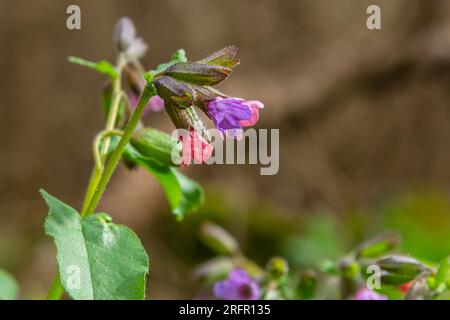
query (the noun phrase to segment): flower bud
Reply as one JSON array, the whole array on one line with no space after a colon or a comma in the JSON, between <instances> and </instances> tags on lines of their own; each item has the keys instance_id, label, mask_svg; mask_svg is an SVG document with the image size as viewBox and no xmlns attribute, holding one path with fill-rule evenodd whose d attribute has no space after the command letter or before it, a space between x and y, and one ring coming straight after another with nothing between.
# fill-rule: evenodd
<instances>
[{"instance_id":1,"label":"flower bud","mask_svg":"<svg viewBox=\"0 0 450 320\"><path fill-rule=\"evenodd\" d=\"M217 51L203 59L197 62L202 63L203 63L211 65L221 66L229 68L233 68L235 66L239 64L239 60L235 58L238 48L235 46L229 46Z\"/></svg>"},{"instance_id":2,"label":"flower bud","mask_svg":"<svg viewBox=\"0 0 450 320\"><path fill-rule=\"evenodd\" d=\"M299 282L297 288L297 293L300 299L305 300L311 299L314 298L317 286L317 275L315 271L311 269L306 269L308 270L303 271L300 273Z\"/></svg>"},{"instance_id":3,"label":"flower bud","mask_svg":"<svg viewBox=\"0 0 450 320\"><path fill-rule=\"evenodd\" d=\"M226 67L195 62L180 62L168 67L164 74L178 80L193 84L213 86L218 84L227 78L231 74L232 70Z\"/></svg>"},{"instance_id":4,"label":"flower bud","mask_svg":"<svg viewBox=\"0 0 450 320\"><path fill-rule=\"evenodd\" d=\"M133 21L127 17L123 17L116 24L113 36L115 45L118 51L125 54L125 55L129 60L141 58L145 53L148 47L146 43L140 38L136 38L136 30Z\"/></svg>"},{"instance_id":5,"label":"flower bud","mask_svg":"<svg viewBox=\"0 0 450 320\"><path fill-rule=\"evenodd\" d=\"M352 297L356 293L358 285L358 278L359 266L357 262L351 257L346 257L341 260L339 265L340 275L341 273L340 281L340 285L341 297L344 299L348 299Z\"/></svg>"},{"instance_id":6,"label":"flower bud","mask_svg":"<svg viewBox=\"0 0 450 320\"><path fill-rule=\"evenodd\" d=\"M217 253L227 255L234 255L240 251L239 246L235 238L222 228L220 226L210 223L204 223L201 227L201 237L205 244L207 245Z\"/></svg>"},{"instance_id":7,"label":"flower bud","mask_svg":"<svg viewBox=\"0 0 450 320\"><path fill-rule=\"evenodd\" d=\"M381 281L383 284L394 285L398 285L409 282L414 279L418 276L423 272L429 270L428 268L421 263L415 259L407 256L392 255L384 257L372 262L362 262L367 267L362 269L363 275L368 276L364 273L369 265L374 265L379 267L381 272Z\"/></svg>"},{"instance_id":8,"label":"flower bud","mask_svg":"<svg viewBox=\"0 0 450 320\"><path fill-rule=\"evenodd\" d=\"M203 123L198 114L193 106L186 108L181 108L173 102L169 100L169 102L165 101L165 109L171 120L177 129L184 129L188 130L193 129L200 132L203 136L207 136L206 133L206 129Z\"/></svg>"},{"instance_id":9,"label":"flower bud","mask_svg":"<svg viewBox=\"0 0 450 320\"><path fill-rule=\"evenodd\" d=\"M121 52L125 52L128 48L135 40L136 34L136 30L133 21L127 17L122 17L117 23L115 27L114 34L114 41L118 51Z\"/></svg>"},{"instance_id":10,"label":"flower bud","mask_svg":"<svg viewBox=\"0 0 450 320\"><path fill-rule=\"evenodd\" d=\"M267 270L270 277L275 280L278 281L282 279L288 274L289 268L288 264L286 260L280 257L274 257L269 260L269 261L266 267Z\"/></svg>"},{"instance_id":11,"label":"flower bud","mask_svg":"<svg viewBox=\"0 0 450 320\"><path fill-rule=\"evenodd\" d=\"M169 135L161 131L154 129L145 128L140 130L136 132L130 141L131 145L140 153L145 157L152 158L156 160L160 163L166 165L173 166L174 164L172 157L172 153L174 148L178 148L179 152L175 154L181 153L181 147L178 143L178 141L174 139ZM180 161L176 162L179 163Z\"/></svg>"},{"instance_id":12,"label":"flower bud","mask_svg":"<svg viewBox=\"0 0 450 320\"><path fill-rule=\"evenodd\" d=\"M159 96L164 99L167 105L171 102L175 103L177 106L186 108L192 106L194 102L195 93L193 89L187 85L170 77L166 76L158 77L154 82L155 87Z\"/></svg>"}]
</instances>

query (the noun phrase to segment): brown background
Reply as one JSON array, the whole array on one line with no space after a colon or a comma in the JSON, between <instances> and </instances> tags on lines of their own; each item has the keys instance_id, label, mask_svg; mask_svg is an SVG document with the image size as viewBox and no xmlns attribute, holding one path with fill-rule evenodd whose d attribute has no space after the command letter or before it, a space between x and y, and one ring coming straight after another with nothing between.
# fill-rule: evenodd
<instances>
[{"instance_id":1,"label":"brown background","mask_svg":"<svg viewBox=\"0 0 450 320\"><path fill-rule=\"evenodd\" d=\"M231 95L264 101L265 105L258 128L280 128L280 170L277 176L260 176L257 166L192 167L189 173L205 185L207 194L219 194L230 201L229 221L242 221L245 209L262 202L281 214L300 215L309 208L325 207L339 214L356 206L369 207L380 202L384 197L417 187L442 190L447 196L450 183L450 0L391 0L387 1L345 0L280 0L212 1L208 0L122 1L48 1L1 1L0 9L0 266L9 270L20 280L23 297L41 297L54 272L53 244L43 233L42 225L47 210L37 191L41 187L75 207L80 206L92 163L90 151L91 140L103 124L99 104L99 92L104 78L91 71L69 64L65 57L75 55L94 60L107 59L113 62L112 28L120 16L130 16L135 22L139 33L151 46L143 62L148 69L166 60L176 48L184 47L189 57L196 59L228 44L238 45L242 63L221 89ZM101 204L101 209L111 214L117 222L125 223L134 229L143 240L151 258L150 298L191 297L180 283L184 281L177 261L162 243L166 240L153 234L161 215L169 216L167 204L157 183L144 171L127 172L122 168L116 174ZM382 8L382 31L370 31L365 27L368 4L379 4ZM79 4L82 15L82 30L69 32L65 25L68 4ZM147 123L166 129L172 128L165 114L157 114L147 119ZM239 233L239 226L228 225Z\"/></svg>"}]
</instances>

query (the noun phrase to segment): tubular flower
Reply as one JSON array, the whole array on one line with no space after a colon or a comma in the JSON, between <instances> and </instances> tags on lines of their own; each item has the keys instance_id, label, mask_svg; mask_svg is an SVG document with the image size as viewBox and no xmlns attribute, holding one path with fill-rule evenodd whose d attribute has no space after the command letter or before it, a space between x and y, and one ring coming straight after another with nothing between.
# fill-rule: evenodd
<instances>
[{"instance_id":1,"label":"tubular flower","mask_svg":"<svg viewBox=\"0 0 450 320\"><path fill-rule=\"evenodd\" d=\"M354 300L388 300L388 298L384 295L379 294L365 287L358 290L354 297Z\"/></svg>"},{"instance_id":2,"label":"tubular flower","mask_svg":"<svg viewBox=\"0 0 450 320\"><path fill-rule=\"evenodd\" d=\"M200 131L200 136L204 136L204 126L194 109L199 108L212 120L215 126L222 134L239 139L242 137L243 127L255 125L259 118L259 112L264 106L261 102L254 100L247 101L239 98L229 97L212 88L228 78L231 74L234 67L239 64L239 60L235 58L237 51L236 46L228 46L196 62L190 62L185 59L166 66L163 70L154 71L155 85L158 94L164 101L165 108L176 128Z\"/></svg>"},{"instance_id":3,"label":"tubular flower","mask_svg":"<svg viewBox=\"0 0 450 320\"><path fill-rule=\"evenodd\" d=\"M153 96L149 101L144 109L143 114L142 112L142 117L146 117L151 112L159 112L163 110L164 108L164 100L163 100L158 96ZM138 97L132 94L129 98L131 107L134 109L136 108L138 100Z\"/></svg>"},{"instance_id":4,"label":"tubular flower","mask_svg":"<svg viewBox=\"0 0 450 320\"><path fill-rule=\"evenodd\" d=\"M257 300L260 295L260 289L258 285L244 270L240 269L235 269L231 271L227 279L215 283L213 290L216 297L221 299L230 300Z\"/></svg>"},{"instance_id":5,"label":"tubular flower","mask_svg":"<svg viewBox=\"0 0 450 320\"><path fill-rule=\"evenodd\" d=\"M248 101L238 98L226 98L218 97L206 103L207 114L212 120L217 129L222 133L224 133L231 137L238 137L242 136L242 127L254 125L257 121L259 117L259 109L264 107L260 101Z\"/></svg>"},{"instance_id":6,"label":"tubular flower","mask_svg":"<svg viewBox=\"0 0 450 320\"><path fill-rule=\"evenodd\" d=\"M213 151L213 147L209 144L207 140L201 136L199 132L194 130L195 129L190 129L188 134L180 137L182 145L182 154L181 165L186 166L192 163L193 160L196 163L203 163L208 160L211 156Z\"/></svg>"}]
</instances>

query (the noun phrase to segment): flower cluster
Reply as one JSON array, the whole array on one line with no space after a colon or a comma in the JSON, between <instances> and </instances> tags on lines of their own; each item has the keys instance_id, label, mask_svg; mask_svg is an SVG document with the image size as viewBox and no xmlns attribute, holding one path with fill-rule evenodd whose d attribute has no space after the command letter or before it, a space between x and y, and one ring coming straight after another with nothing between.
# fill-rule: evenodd
<instances>
[{"instance_id":1,"label":"flower cluster","mask_svg":"<svg viewBox=\"0 0 450 320\"><path fill-rule=\"evenodd\" d=\"M239 98L229 97L213 88L222 82L231 74L234 67L239 64L239 60L235 58L237 51L236 46L228 46L197 62L178 62L171 65L164 70L156 74L154 83L158 94L164 101L165 109L176 127L188 130L190 136L181 138L183 146L183 164L188 165L192 159L202 162L206 161L212 154L212 147L207 140L204 130L204 126L196 112L194 107L201 109L212 121L221 134L241 139L243 127L255 125L259 118L259 112L264 106L261 102L253 100L249 101ZM200 150L192 145L200 146ZM192 152L193 148L197 152Z\"/></svg>"},{"instance_id":2,"label":"flower cluster","mask_svg":"<svg viewBox=\"0 0 450 320\"><path fill-rule=\"evenodd\" d=\"M228 46L198 61L192 62L187 60L183 50L178 50L168 63L162 64L150 73L154 80L154 85L158 95L152 97L143 113L144 117L152 111L157 112L165 109L177 129L185 129L184 134L180 134L182 165L188 165L193 162L198 163L203 163L211 157L213 150L204 126L197 113L196 108L201 110L210 118L221 135L241 139L244 127L253 126L259 120L259 111L265 106L259 101L253 100L247 101L241 98L229 97L213 88L221 83L232 73L232 69L240 63L236 57L237 51L236 46ZM147 51L147 46L142 39L137 37L134 25L130 19L125 17L119 20L115 28L114 39L117 51L126 59L126 65L123 70L131 92L128 98L131 110L135 108L139 97L145 86L142 67L137 60Z\"/></svg>"}]
</instances>

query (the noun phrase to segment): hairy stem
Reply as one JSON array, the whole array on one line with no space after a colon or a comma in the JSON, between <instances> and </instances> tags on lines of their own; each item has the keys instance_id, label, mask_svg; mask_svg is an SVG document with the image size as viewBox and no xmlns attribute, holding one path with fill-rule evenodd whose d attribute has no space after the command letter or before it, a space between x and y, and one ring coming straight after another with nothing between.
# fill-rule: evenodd
<instances>
[{"instance_id":1,"label":"hairy stem","mask_svg":"<svg viewBox=\"0 0 450 320\"><path fill-rule=\"evenodd\" d=\"M108 113L105 127L105 131L109 131L114 129L117 120L117 116L120 104L122 97L121 80L122 76L122 70L125 65L125 58L120 54L117 60L117 77L113 80L112 97L112 102ZM103 173L103 169L96 164L92 172L81 211L81 216L85 215L87 208L94 194L101 177ZM100 159L103 167L106 160L106 155L109 148L110 138L105 139L105 140L100 153Z\"/></svg>"},{"instance_id":2,"label":"hairy stem","mask_svg":"<svg viewBox=\"0 0 450 320\"><path fill-rule=\"evenodd\" d=\"M123 93L121 87L122 70L126 63L125 59L123 55L119 55L116 68L117 70L117 75L113 82L113 90L112 94L113 98L108 114L104 132L105 139L97 159L98 147L95 151L94 159L96 163L91 175L87 189L81 212L81 217L85 216L89 205L97 189L97 187L102 177L104 164L109 147L110 140L110 136L117 133L114 131L117 119L117 115L119 110L120 102L123 97ZM59 300L62 296L64 292L64 288L62 287L59 270L55 276L47 295L47 300ZM98 162L101 164L99 167Z\"/></svg>"},{"instance_id":3,"label":"hairy stem","mask_svg":"<svg viewBox=\"0 0 450 320\"><path fill-rule=\"evenodd\" d=\"M141 95L136 108L133 113L123 132L122 136L117 146L111 155L108 161L92 198L83 216L85 216L93 213L98 204L109 181L121 158L126 146L130 140L135 129L140 120L142 113L150 98L156 94L153 86L151 83L146 85Z\"/></svg>"}]
</instances>

